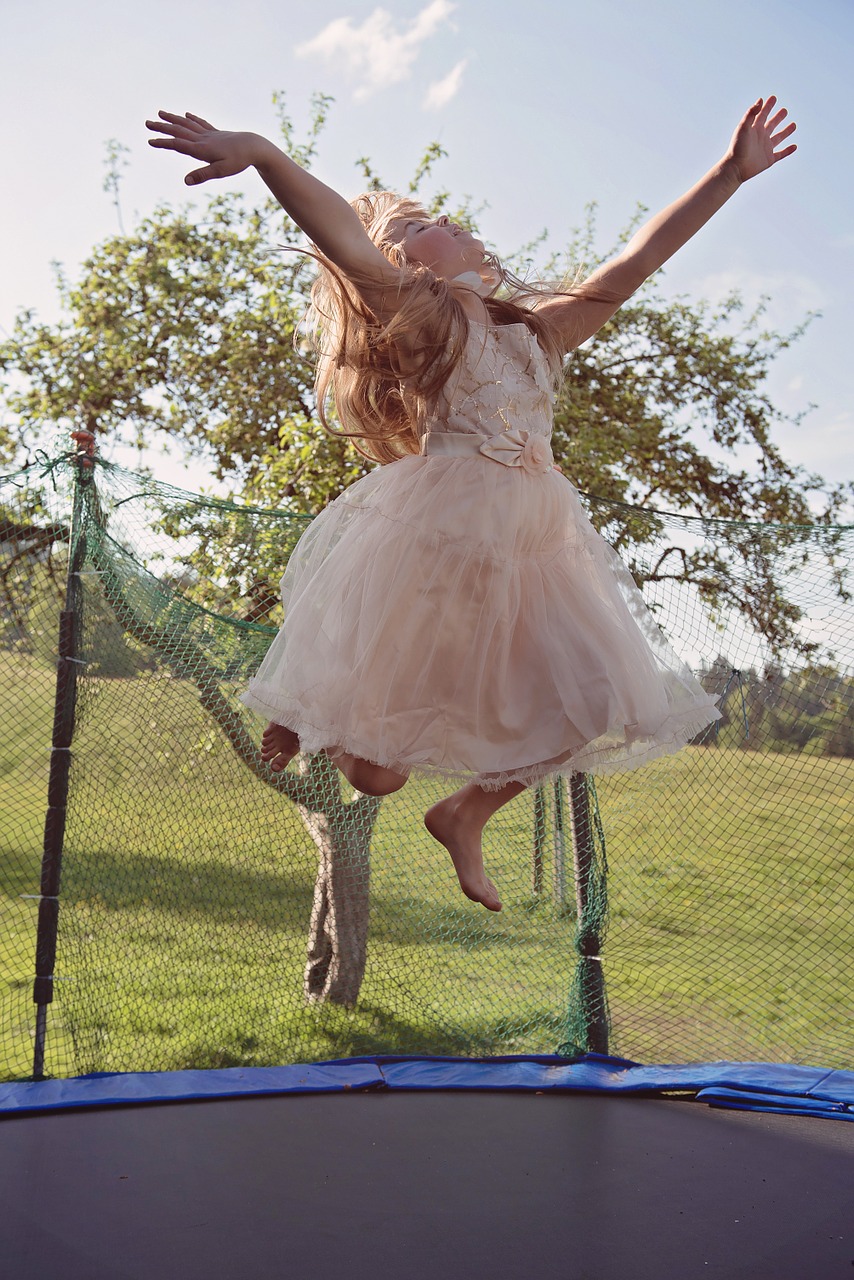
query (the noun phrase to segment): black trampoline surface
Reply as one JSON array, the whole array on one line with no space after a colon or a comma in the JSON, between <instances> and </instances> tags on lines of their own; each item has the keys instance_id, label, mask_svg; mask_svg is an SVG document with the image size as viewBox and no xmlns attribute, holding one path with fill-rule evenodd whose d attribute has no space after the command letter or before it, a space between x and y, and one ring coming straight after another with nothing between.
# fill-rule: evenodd
<instances>
[{"instance_id":1,"label":"black trampoline surface","mask_svg":"<svg viewBox=\"0 0 854 1280\"><path fill-rule=\"evenodd\" d=\"M0 1126L0 1274L8 1280L198 1280L294 1277L300 1280L411 1280L561 1277L567 1280L691 1280L695 1277L806 1280L854 1276L854 1124L803 1117L713 1110L697 1102L597 1095L426 1093L294 1095L40 1113L7 1118Z\"/></svg>"}]
</instances>

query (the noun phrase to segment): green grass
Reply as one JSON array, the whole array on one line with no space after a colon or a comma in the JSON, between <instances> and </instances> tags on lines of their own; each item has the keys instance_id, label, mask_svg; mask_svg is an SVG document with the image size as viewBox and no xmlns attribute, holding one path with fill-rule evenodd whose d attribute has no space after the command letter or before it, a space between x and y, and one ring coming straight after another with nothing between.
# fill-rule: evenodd
<instances>
[{"instance_id":1,"label":"green grass","mask_svg":"<svg viewBox=\"0 0 854 1280\"><path fill-rule=\"evenodd\" d=\"M492 916L461 898L449 865L421 825L421 814L441 788L414 782L383 805L373 841L369 965L356 1009L305 1004L301 984L317 854L294 807L248 774L204 715L192 687L163 676L89 682L80 710L63 875L57 1001L50 1012L47 1066L52 1073L261 1064L383 1052L482 1053L551 1051L560 1043L573 967L571 914L551 898L551 863L546 864L546 893L536 901L531 892L532 802L527 793L502 811L488 835L488 867L501 888L506 911ZM854 989L848 963L854 941L851 906L854 859L847 804L854 788L854 761L726 750L695 749L599 786L610 863L611 923L604 954L616 1052L646 1060L758 1057L850 1066ZM45 668L4 657L0 671L13 713L0 724L0 809L11 817L0 851L0 1076L26 1075L32 1053L32 979L36 905L18 895L37 892L52 710L52 676Z\"/></svg>"},{"instance_id":2,"label":"green grass","mask_svg":"<svg viewBox=\"0 0 854 1280\"><path fill-rule=\"evenodd\" d=\"M611 927L605 951L610 998L616 1026L636 1057L675 1055L681 1045L699 1041L704 1057L757 1057L850 1066L854 1053L851 1016L854 1011L854 982L848 958L854 945L854 843L850 819L850 798L854 790L854 761L745 751L689 751L625 780L611 804ZM654 1010L639 1012L639 994L654 1001Z\"/></svg>"}]
</instances>

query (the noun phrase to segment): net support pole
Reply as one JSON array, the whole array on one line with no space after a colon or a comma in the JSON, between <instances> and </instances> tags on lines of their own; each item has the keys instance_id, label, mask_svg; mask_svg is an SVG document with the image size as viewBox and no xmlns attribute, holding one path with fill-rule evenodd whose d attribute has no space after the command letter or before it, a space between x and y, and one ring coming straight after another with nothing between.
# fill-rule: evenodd
<instances>
[{"instance_id":1,"label":"net support pole","mask_svg":"<svg viewBox=\"0 0 854 1280\"><path fill-rule=\"evenodd\" d=\"M81 584L79 575L86 553L83 525L84 487L91 482L94 439L89 433L77 433L81 448L74 460L73 500L64 609L60 612L53 731L40 884L33 997L36 1008L33 1072L34 1080L43 1079L48 1007L53 1001L59 910L59 897L71 756L76 710L80 636Z\"/></svg>"},{"instance_id":2,"label":"net support pole","mask_svg":"<svg viewBox=\"0 0 854 1280\"><path fill-rule=\"evenodd\" d=\"M578 954L576 984L584 1048L589 1052L608 1054L609 1027L601 949L606 908L606 884L603 870L597 867L595 839L591 811L588 778L583 774L573 774L569 784L577 916L575 947Z\"/></svg>"},{"instance_id":3,"label":"net support pole","mask_svg":"<svg viewBox=\"0 0 854 1280\"><path fill-rule=\"evenodd\" d=\"M543 890L544 856L546 840L546 798L544 786L537 786L534 792L534 820L532 866L532 892L535 897L539 896Z\"/></svg>"},{"instance_id":4,"label":"net support pole","mask_svg":"<svg viewBox=\"0 0 854 1280\"><path fill-rule=\"evenodd\" d=\"M553 892L555 903L560 910L564 907L566 899L566 823L564 782L562 776L557 776L554 781L554 847L553 870Z\"/></svg>"}]
</instances>

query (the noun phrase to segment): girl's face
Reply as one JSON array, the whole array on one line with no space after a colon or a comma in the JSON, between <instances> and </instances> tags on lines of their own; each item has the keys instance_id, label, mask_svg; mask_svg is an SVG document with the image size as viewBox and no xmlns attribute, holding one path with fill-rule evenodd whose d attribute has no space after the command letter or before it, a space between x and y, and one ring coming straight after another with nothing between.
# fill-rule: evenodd
<instances>
[{"instance_id":1,"label":"girl's face","mask_svg":"<svg viewBox=\"0 0 854 1280\"><path fill-rule=\"evenodd\" d=\"M395 237L403 248L408 262L426 266L440 276L449 280L467 271L476 271L483 264L484 252L484 243L468 231L451 222L447 216L443 215L433 220L408 219L395 229Z\"/></svg>"}]
</instances>

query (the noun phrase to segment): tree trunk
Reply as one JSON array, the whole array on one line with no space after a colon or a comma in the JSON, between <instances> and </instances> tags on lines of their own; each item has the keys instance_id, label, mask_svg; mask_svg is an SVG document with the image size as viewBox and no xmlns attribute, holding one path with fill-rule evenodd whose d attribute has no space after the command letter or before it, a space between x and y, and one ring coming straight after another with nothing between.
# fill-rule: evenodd
<instances>
[{"instance_id":1,"label":"tree trunk","mask_svg":"<svg viewBox=\"0 0 854 1280\"><path fill-rule=\"evenodd\" d=\"M307 1000L314 1002L327 1001L347 1006L355 1005L366 967L370 900L370 828L366 831L363 824L331 822L327 813L312 813L300 808L301 816L319 850L319 864L312 909L304 987Z\"/></svg>"},{"instance_id":2,"label":"tree trunk","mask_svg":"<svg viewBox=\"0 0 854 1280\"><path fill-rule=\"evenodd\" d=\"M113 562L109 546L94 536L89 550L100 574L101 587L121 626L135 639L155 650L176 675L197 685L202 705L217 723L237 755L258 778L294 803L320 854L310 927L304 985L307 1000L352 1006L356 1002L366 966L369 917L370 851L372 835L381 801L365 794L343 803L338 772L324 752L301 762L299 774L288 770L276 774L262 761L244 713L220 686L221 678L201 647L190 640L187 619L188 604L184 601L173 618L168 605L151 611L147 618L134 603L134 594L127 591L121 570ZM104 529L95 494L89 494L89 513L95 528ZM136 564L133 573L157 587L155 578Z\"/></svg>"}]
</instances>

